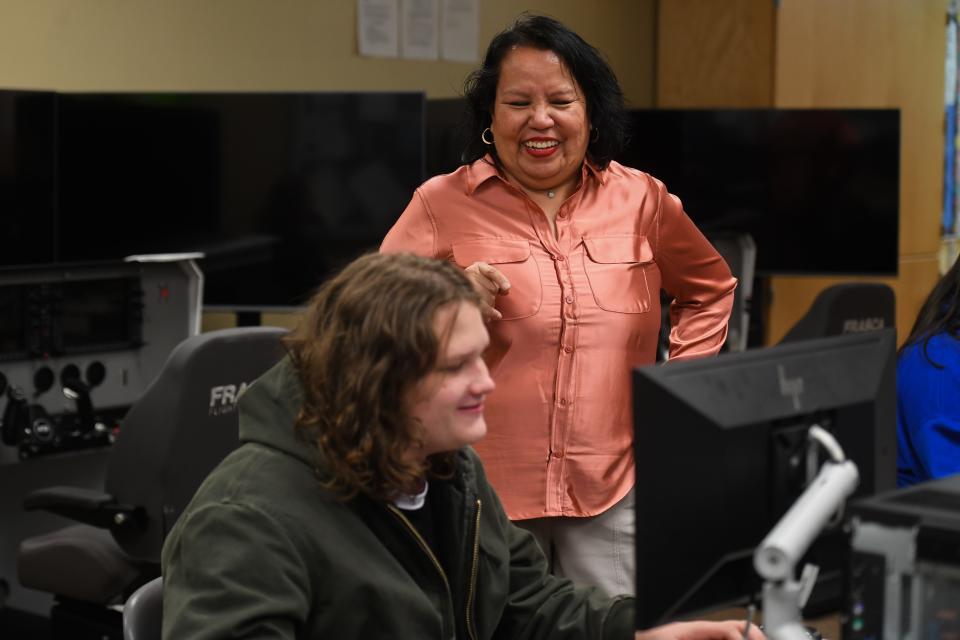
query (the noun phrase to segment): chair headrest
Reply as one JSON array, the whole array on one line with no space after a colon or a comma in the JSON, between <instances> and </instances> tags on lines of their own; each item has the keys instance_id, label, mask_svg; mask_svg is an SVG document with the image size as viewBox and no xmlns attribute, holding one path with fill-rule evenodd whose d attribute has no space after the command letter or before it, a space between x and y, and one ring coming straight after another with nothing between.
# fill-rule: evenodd
<instances>
[{"instance_id":1,"label":"chair headrest","mask_svg":"<svg viewBox=\"0 0 960 640\"><path fill-rule=\"evenodd\" d=\"M895 296L893 291L888 285L880 283L846 283L831 286L820 292L807 312L784 337L780 342L789 342L879 329L895 326Z\"/></svg>"},{"instance_id":2,"label":"chair headrest","mask_svg":"<svg viewBox=\"0 0 960 640\"><path fill-rule=\"evenodd\" d=\"M217 464L238 445L237 400L249 385L283 357L280 340L286 330L272 327L246 327L209 332L188 338L175 348L155 379L121 422L121 429L109 460L105 489L122 503L143 508L147 523L146 529L131 527L113 533L128 555L147 561L158 561L163 539L202 481Z\"/></svg>"}]
</instances>

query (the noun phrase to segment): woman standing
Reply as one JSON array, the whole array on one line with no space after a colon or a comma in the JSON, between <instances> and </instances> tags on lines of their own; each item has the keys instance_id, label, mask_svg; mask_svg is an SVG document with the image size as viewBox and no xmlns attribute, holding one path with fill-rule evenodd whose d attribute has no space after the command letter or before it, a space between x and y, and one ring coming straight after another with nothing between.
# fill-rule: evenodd
<instances>
[{"instance_id":1,"label":"woman standing","mask_svg":"<svg viewBox=\"0 0 960 640\"><path fill-rule=\"evenodd\" d=\"M471 164L422 184L380 248L384 252L409 251L458 263L483 297L492 342L485 356L500 393L487 405L488 437L476 447L510 518L534 533L558 574L617 593L634 592L633 427L629 372L631 367L654 362L660 320L659 291L663 288L675 298L671 306L671 360L716 354L725 338L736 282L725 263L684 213L680 201L653 177L612 161L624 142L627 124L622 92L613 73L598 51L556 20L540 16L524 16L490 42L482 67L468 78L465 91L474 136L466 151ZM637 446L643 446L642 428L664 428L668 425L644 425L641 406Z\"/></svg>"}]
</instances>

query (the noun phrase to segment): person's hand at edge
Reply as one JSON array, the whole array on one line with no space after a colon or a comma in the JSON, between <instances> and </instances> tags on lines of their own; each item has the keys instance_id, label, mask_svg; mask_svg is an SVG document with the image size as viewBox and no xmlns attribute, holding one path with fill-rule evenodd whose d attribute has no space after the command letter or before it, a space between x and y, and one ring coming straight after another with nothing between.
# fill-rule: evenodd
<instances>
[{"instance_id":1,"label":"person's hand at edge","mask_svg":"<svg viewBox=\"0 0 960 640\"><path fill-rule=\"evenodd\" d=\"M497 295L505 293L510 289L510 284L507 278L496 268L484 262L476 262L465 268L465 274L481 298L484 304L480 309L485 321L502 319L502 315L494 306Z\"/></svg>"},{"instance_id":2,"label":"person's hand at edge","mask_svg":"<svg viewBox=\"0 0 960 640\"><path fill-rule=\"evenodd\" d=\"M745 621L727 621L719 622L695 621L693 622L679 622L643 631L636 632L635 640L743 640ZM748 640L764 640L765 636L755 625L751 625L747 636Z\"/></svg>"}]
</instances>

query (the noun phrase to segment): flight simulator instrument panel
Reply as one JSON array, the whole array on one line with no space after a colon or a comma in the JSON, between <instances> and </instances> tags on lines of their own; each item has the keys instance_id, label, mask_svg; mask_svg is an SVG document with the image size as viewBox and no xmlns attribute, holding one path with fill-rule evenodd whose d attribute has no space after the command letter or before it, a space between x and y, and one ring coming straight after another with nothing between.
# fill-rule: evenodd
<instances>
[{"instance_id":1,"label":"flight simulator instrument panel","mask_svg":"<svg viewBox=\"0 0 960 640\"><path fill-rule=\"evenodd\" d=\"M189 256L138 256L120 262L2 268L0 276L0 465L37 456L110 444L121 427L123 415L146 389L176 344L199 331L203 279L193 257Z\"/></svg>"}]
</instances>

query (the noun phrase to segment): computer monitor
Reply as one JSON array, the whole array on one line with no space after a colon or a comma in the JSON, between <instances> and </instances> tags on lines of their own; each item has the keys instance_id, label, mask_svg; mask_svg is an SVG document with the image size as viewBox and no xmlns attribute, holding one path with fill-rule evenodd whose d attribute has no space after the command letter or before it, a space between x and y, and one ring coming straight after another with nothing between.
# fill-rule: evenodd
<instances>
[{"instance_id":1,"label":"computer monitor","mask_svg":"<svg viewBox=\"0 0 960 640\"><path fill-rule=\"evenodd\" d=\"M462 98L434 98L426 100L425 107L425 156L426 178L453 172L463 164L463 154L467 144L467 122L466 101Z\"/></svg>"},{"instance_id":2,"label":"computer monitor","mask_svg":"<svg viewBox=\"0 0 960 640\"><path fill-rule=\"evenodd\" d=\"M895 334L892 328L723 354L715 358L636 368L633 373L636 473L637 625L640 629L711 608L743 604L756 594L760 585L751 561L754 549L802 492L807 477L806 444L808 428L815 423L831 432L860 472L860 485L855 495L868 495L895 487ZM823 610L841 605L845 541L839 530L823 535L808 554L808 560L821 567L821 578L812 598Z\"/></svg>"},{"instance_id":3,"label":"computer monitor","mask_svg":"<svg viewBox=\"0 0 960 640\"><path fill-rule=\"evenodd\" d=\"M50 263L55 257L56 204L55 199L56 173L54 164L56 156L55 141L56 93L37 91L0 90L0 268L13 265Z\"/></svg>"},{"instance_id":4,"label":"computer monitor","mask_svg":"<svg viewBox=\"0 0 960 640\"><path fill-rule=\"evenodd\" d=\"M131 254L200 251L206 255L199 263L204 273L204 304L229 308L302 306L320 281L360 254L376 248L424 179L424 94L420 92L176 92L58 94L58 261L118 259Z\"/></svg>"},{"instance_id":5,"label":"computer monitor","mask_svg":"<svg viewBox=\"0 0 960 640\"><path fill-rule=\"evenodd\" d=\"M323 278L364 252L375 250L424 179L425 95L421 92L149 92L69 93L0 90L0 269L29 265L115 261L133 254L203 252L204 304L232 309L301 306Z\"/></svg>"},{"instance_id":6,"label":"computer monitor","mask_svg":"<svg viewBox=\"0 0 960 640\"><path fill-rule=\"evenodd\" d=\"M900 115L897 109L833 109L632 109L632 139L616 160L659 178L681 200L688 215L707 237L717 232L751 235L756 244L756 271L761 276L785 274L896 275L898 267L900 144ZM870 242L861 240L869 232Z\"/></svg>"}]
</instances>

